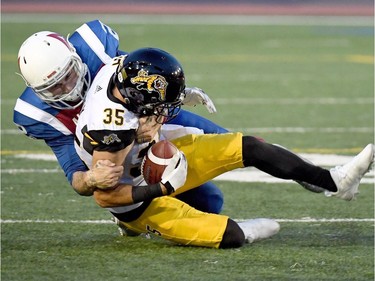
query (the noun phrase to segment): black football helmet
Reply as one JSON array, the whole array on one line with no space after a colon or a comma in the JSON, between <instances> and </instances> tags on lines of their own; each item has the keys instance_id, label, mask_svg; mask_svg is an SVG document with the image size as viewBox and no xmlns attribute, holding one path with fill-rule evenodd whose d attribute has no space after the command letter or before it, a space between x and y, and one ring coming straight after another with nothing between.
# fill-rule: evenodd
<instances>
[{"instance_id":1,"label":"black football helmet","mask_svg":"<svg viewBox=\"0 0 375 281\"><path fill-rule=\"evenodd\" d=\"M160 49L154 48L141 48L129 53L120 64L113 77L114 82L121 94L125 99L125 107L129 110L140 116L149 116L153 115L166 117L161 119L163 123L171 119L177 115L181 107L182 97L181 95L185 88L185 79L182 67L178 61L170 54Z\"/></svg>"}]
</instances>

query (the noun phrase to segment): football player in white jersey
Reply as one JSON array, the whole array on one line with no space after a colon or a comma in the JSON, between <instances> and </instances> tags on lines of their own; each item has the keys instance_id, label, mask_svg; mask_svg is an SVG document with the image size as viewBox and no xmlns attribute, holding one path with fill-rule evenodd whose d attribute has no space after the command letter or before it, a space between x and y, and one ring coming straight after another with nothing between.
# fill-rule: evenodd
<instances>
[{"instance_id":1,"label":"football player in white jersey","mask_svg":"<svg viewBox=\"0 0 375 281\"><path fill-rule=\"evenodd\" d=\"M48 31L35 33L24 42L19 50L18 61L21 74L28 87L17 100L14 110L14 123L29 137L43 140L52 149L72 186L80 195L92 195L94 187L105 188L113 186L122 173L122 167L106 161L99 162L89 171L76 154L73 143L76 121L82 105L84 94L100 68L114 57L125 53L119 49L119 38L116 32L98 20L95 20L84 24L76 30L68 40L56 33ZM217 213L221 211L223 203L223 196L221 191L210 181L203 188L180 195L183 200L202 210ZM207 133L220 133L227 131L206 119L187 111L183 111L171 122L189 126L198 126ZM199 103L205 104L209 112L214 112L215 108L208 96L198 88L190 88L185 91L185 104L192 105ZM140 134L140 139L146 138Z\"/></svg>"},{"instance_id":2,"label":"football player in white jersey","mask_svg":"<svg viewBox=\"0 0 375 281\"><path fill-rule=\"evenodd\" d=\"M156 127L160 127L152 139L156 142L163 137L163 131L169 125L162 125L177 114L182 104L185 85L185 78L182 66L171 54L157 48L143 48L131 52L126 56L116 58L100 70L87 94L87 98L77 123L75 144L78 155L90 167L99 161L108 160L119 165L124 164L124 173L118 185L111 189L94 189L94 198L100 206L106 208L129 229L139 233L148 232L179 244L219 248L230 248L239 247L246 243L270 237L279 231L279 223L270 219L258 219L237 223L225 215L205 213L195 209L174 197L203 183L225 172L238 168L252 166L278 178L297 180L318 186L326 190L326 195L346 200L353 200L357 194L361 178L368 171L374 160L374 145L370 144L348 164L327 170L306 162L296 155L280 146L267 143L251 136L244 136L240 133L214 134L188 134L177 138L169 137L179 150L165 170L159 183L146 185L140 169L143 156L152 143L137 143L137 131L141 120L153 121Z\"/></svg>"},{"instance_id":3,"label":"football player in white jersey","mask_svg":"<svg viewBox=\"0 0 375 281\"><path fill-rule=\"evenodd\" d=\"M54 153L68 180L76 191L82 195L92 195L93 187L106 188L115 184L122 172L122 166L115 166L108 161L98 162L89 172L86 166L81 162L74 149L73 142L73 133L75 129L75 121L80 110L84 94L101 66L111 61L111 58L125 53L119 49L119 38L116 32L98 20L95 20L84 24L76 30L68 40L53 32L39 32L34 34L24 42L19 51L18 61L21 73L28 87L17 100L14 110L13 121L23 133L32 138L44 140ZM203 211L219 213L223 205L223 193L211 182L207 182L200 188L178 195L180 199ZM170 123L202 129L204 133L226 133L227 130L202 117L187 111L182 110ZM184 92L184 105L204 104L210 112L215 112L215 108L212 102L204 92L197 88L187 88ZM141 129L138 133L139 140L148 138L142 134ZM144 127L144 134L148 133L149 128ZM317 187L307 188L316 192Z\"/></svg>"}]
</instances>

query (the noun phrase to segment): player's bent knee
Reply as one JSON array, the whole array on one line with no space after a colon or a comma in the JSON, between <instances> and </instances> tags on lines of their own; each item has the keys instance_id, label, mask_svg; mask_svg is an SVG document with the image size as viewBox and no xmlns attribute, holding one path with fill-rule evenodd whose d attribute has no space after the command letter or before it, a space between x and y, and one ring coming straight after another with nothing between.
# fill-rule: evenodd
<instances>
[{"instance_id":1,"label":"player's bent knee","mask_svg":"<svg viewBox=\"0 0 375 281\"><path fill-rule=\"evenodd\" d=\"M256 138L251 136L243 136L242 141L242 150L243 156L244 166L252 166L253 164L253 160L251 156L252 152L256 151L259 143L261 142Z\"/></svg>"},{"instance_id":2,"label":"player's bent knee","mask_svg":"<svg viewBox=\"0 0 375 281\"><path fill-rule=\"evenodd\" d=\"M245 242L245 236L242 230L236 222L229 218L228 221L227 226L223 235L223 238L220 244L219 248L237 248L243 246Z\"/></svg>"}]
</instances>

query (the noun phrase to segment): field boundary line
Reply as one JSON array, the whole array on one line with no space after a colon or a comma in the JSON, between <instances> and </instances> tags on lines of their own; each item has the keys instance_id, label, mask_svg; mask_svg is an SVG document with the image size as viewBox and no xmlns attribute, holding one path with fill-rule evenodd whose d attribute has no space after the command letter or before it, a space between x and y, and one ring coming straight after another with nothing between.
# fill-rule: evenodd
<instances>
[{"instance_id":1,"label":"field boundary line","mask_svg":"<svg viewBox=\"0 0 375 281\"><path fill-rule=\"evenodd\" d=\"M262 183L271 183L286 184L295 183L291 180L286 180L277 178L255 169L247 168L248 169L236 170L227 172L213 179L215 181L228 181L232 182L255 183L255 182ZM43 173L47 174L56 173L62 173L61 169L58 168L54 169L2 169L1 172L3 174L8 174ZM374 173L375 172L371 171L364 176L361 180L361 184L370 184L375 185L375 180Z\"/></svg>"},{"instance_id":2,"label":"field boundary line","mask_svg":"<svg viewBox=\"0 0 375 281\"><path fill-rule=\"evenodd\" d=\"M32 13L2 13L2 23L21 23L25 24L36 23L80 23L88 21L94 18L99 18L107 24L143 24L166 25L220 25L224 26L229 25L245 25L243 26L254 25L266 26L275 25L306 26L366 26L371 27L373 23L373 16L304 16L282 15L278 16L248 15L170 15L162 14L158 15L142 14L87 14L83 13L77 14L70 14L66 13L58 14L44 14L41 18L40 14Z\"/></svg>"},{"instance_id":3,"label":"field boundary line","mask_svg":"<svg viewBox=\"0 0 375 281\"><path fill-rule=\"evenodd\" d=\"M215 104L226 105L230 104L237 105L249 105L260 104L269 105L267 104L275 105L273 104L282 105L342 105L351 105L355 104L360 105L367 105L374 104L374 99L370 97L356 98L338 98L332 97L310 98L256 98L252 98L215 98Z\"/></svg>"},{"instance_id":4,"label":"field boundary line","mask_svg":"<svg viewBox=\"0 0 375 281\"><path fill-rule=\"evenodd\" d=\"M68 220L58 219L48 220L44 220L34 219L36 220L29 219L21 220L5 219L1 219L0 222L2 224L7 224L30 223L53 224L116 224L111 220ZM339 223L356 222L360 223L365 222L375 222L375 218L330 218L332 219L326 218L312 218L290 219L281 218L279 219L273 219L279 222L302 223ZM233 219L238 222L248 220L246 219Z\"/></svg>"},{"instance_id":5,"label":"field boundary line","mask_svg":"<svg viewBox=\"0 0 375 281\"><path fill-rule=\"evenodd\" d=\"M238 169L230 171L216 177L212 180L221 181L246 182L277 183L286 184L291 183L294 181L275 178L257 169L249 167L251 168ZM353 156L332 154L310 153L297 153L302 157L309 160L316 165L327 167L331 167L344 164L351 160ZM21 168L1 169L1 174L21 174L34 173L43 174L62 173L62 170L57 166L54 168ZM1 151L1 155L15 155L15 158L48 161L57 161L55 156L52 154L24 153L26 152L20 153L21 151L9 153L13 151ZM373 169L363 177L361 181L362 184L375 184L375 173Z\"/></svg>"},{"instance_id":6,"label":"field boundary line","mask_svg":"<svg viewBox=\"0 0 375 281\"><path fill-rule=\"evenodd\" d=\"M349 127L351 128L343 127L322 127L318 128L308 127L267 127L261 128L252 127L248 128L228 128L229 131L239 131L245 133L249 132L266 133L297 133L301 134L308 133L332 133L336 134L337 133L371 133L375 130L371 127Z\"/></svg>"}]
</instances>

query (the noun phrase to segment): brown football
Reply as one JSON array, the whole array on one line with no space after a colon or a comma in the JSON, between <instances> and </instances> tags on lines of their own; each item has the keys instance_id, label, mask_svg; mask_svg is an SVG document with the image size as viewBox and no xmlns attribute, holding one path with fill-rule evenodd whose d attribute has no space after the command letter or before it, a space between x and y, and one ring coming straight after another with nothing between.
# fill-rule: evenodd
<instances>
[{"instance_id":1,"label":"brown football","mask_svg":"<svg viewBox=\"0 0 375 281\"><path fill-rule=\"evenodd\" d=\"M147 184L153 184L161 182L162 175L166 167L169 163L174 155L178 152L178 148L170 142L166 140L163 140L156 143L151 146L143 160L142 165L142 174Z\"/></svg>"}]
</instances>

